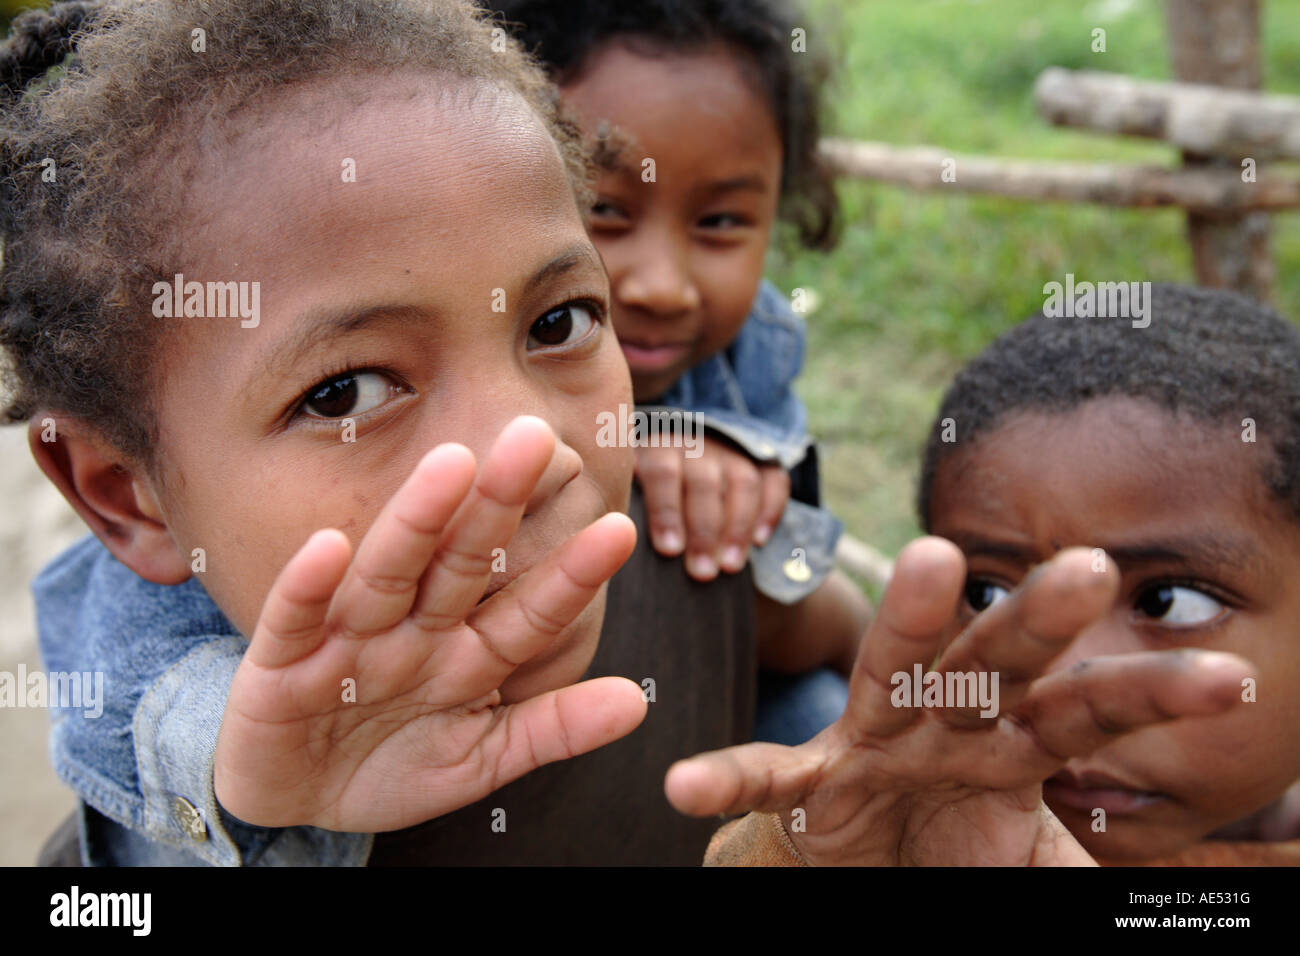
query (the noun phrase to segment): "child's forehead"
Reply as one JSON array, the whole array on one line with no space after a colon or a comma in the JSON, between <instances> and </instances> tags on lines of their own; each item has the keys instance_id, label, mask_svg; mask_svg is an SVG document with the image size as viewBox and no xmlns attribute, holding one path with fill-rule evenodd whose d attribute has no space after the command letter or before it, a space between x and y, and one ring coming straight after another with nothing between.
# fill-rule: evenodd
<instances>
[{"instance_id":1,"label":"child's forehead","mask_svg":"<svg viewBox=\"0 0 1300 956\"><path fill-rule=\"evenodd\" d=\"M507 201L519 189L565 203L573 193L561 153L546 127L522 99L506 91L460 87L445 89L425 77L411 76L395 96L374 96L365 77L336 79L327 87L299 90L263 107L271 124L251 137L233 137L200 152L194 179L189 185L187 219L208 225L206 232L226 244L258 246L267 240L267 228L279 234L275 242L341 241L329 219L344 210L369 219L413 210L426 193L440 192L460 206ZM406 194L409 200L392 202L397 194ZM429 201L434 211L445 204Z\"/></svg>"},{"instance_id":2,"label":"child's forehead","mask_svg":"<svg viewBox=\"0 0 1300 956\"><path fill-rule=\"evenodd\" d=\"M240 148L306 136L345 136L354 128L371 134L376 126L385 127L395 120L487 134L511 125L542 128L541 120L517 91L483 79L468 77L443 70L406 67L383 74L367 67L322 75L269 89L256 99L242 101L228 109L213 109L197 120L208 127L198 133L206 150L218 149L224 145ZM388 143L390 137L373 137L376 147Z\"/></svg>"},{"instance_id":3,"label":"child's forehead","mask_svg":"<svg viewBox=\"0 0 1300 956\"><path fill-rule=\"evenodd\" d=\"M640 38L613 38L592 51L577 71L560 81L567 98L577 98L602 116L592 116L593 120L620 113L629 119L624 125L635 126L630 120L658 115L664 111L706 108L721 117L749 114L772 119L773 109L758 69L749 56L721 41L675 49Z\"/></svg>"},{"instance_id":4,"label":"child's forehead","mask_svg":"<svg viewBox=\"0 0 1300 956\"><path fill-rule=\"evenodd\" d=\"M1164 434L1179 431L1184 439L1195 436L1201 440L1214 440L1221 436L1214 423L1169 406L1158 403L1147 397L1121 394L1104 394L1063 404L1024 405L1000 415L989 433L1013 430L1029 433L1072 433L1085 435L1156 432Z\"/></svg>"},{"instance_id":5,"label":"child's forehead","mask_svg":"<svg viewBox=\"0 0 1300 956\"><path fill-rule=\"evenodd\" d=\"M1296 539L1294 520L1267 487L1271 450L1266 443L1242 440L1242 430L1227 422L1216 424L1139 399L1106 396L1066 409L1036 409L1016 412L962 446L961 422L953 422L957 449L940 461L935 476L929 511L935 533L950 522L1028 529L1066 529L1047 537L1086 539L1104 534L1122 537L1139 528L1160 529L1166 536L1197 521L1226 530L1282 526Z\"/></svg>"},{"instance_id":6,"label":"child's forehead","mask_svg":"<svg viewBox=\"0 0 1300 956\"><path fill-rule=\"evenodd\" d=\"M690 55L674 52L653 56L615 45L600 55L587 70L561 88L567 105L583 122L597 166L642 181L648 159L664 172L656 180L655 193L713 189L717 184L742 181L766 184L758 191L774 192L779 188L783 149L782 131L764 96L743 78L738 67L723 53L708 53L709 47Z\"/></svg>"}]
</instances>

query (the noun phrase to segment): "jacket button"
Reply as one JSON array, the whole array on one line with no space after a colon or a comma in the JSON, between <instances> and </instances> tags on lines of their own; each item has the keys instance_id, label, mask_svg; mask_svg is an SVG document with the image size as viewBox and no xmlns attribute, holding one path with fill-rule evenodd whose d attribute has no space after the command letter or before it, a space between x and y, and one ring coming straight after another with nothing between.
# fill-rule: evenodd
<instances>
[{"instance_id":1,"label":"jacket button","mask_svg":"<svg viewBox=\"0 0 1300 956\"><path fill-rule=\"evenodd\" d=\"M785 574L790 580L801 583L809 580L812 575L811 569L802 557L797 557L787 560L783 565L783 570Z\"/></svg>"},{"instance_id":2,"label":"jacket button","mask_svg":"<svg viewBox=\"0 0 1300 956\"><path fill-rule=\"evenodd\" d=\"M207 840L207 831L201 812L192 804L181 796L174 796L172 804L173 816L176 821L192 840L200 842Z\"/></svg>"}]
</instances>

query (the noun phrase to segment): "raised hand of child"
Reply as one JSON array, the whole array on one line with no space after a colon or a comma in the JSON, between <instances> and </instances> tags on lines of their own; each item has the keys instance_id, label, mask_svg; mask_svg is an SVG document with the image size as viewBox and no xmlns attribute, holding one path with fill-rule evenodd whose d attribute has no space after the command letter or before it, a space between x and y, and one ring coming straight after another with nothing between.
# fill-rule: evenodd
<instances>
[{"instance_id":1,"label":"raised hand of child","mask_svg":"<svg viewBox=\"0 0 1300 956\"><path fill-rule=\"evenodd\" d=\"M700 447L701 455L688 459L680 447L637 447L635 473L643 491L650 534L656 551L667 558L683 554L688 575L700 581L714 580L720 569L734 574L746 565L749 545L764 545L777 525L790 495L790 477L778 464L759 464L719 441L706 437Z\"/></svg>"},{"instance_id":2,"label":"raised hand of child","mask_svg":"<svg viewBox=\"0 0 1300 956\"><path fill-rule=\"evenodd\" d=\"M643 720L647 707L635 682L613 677L587 681L505 706L498 689L522 663L544 655L631 553L636 529L625 515L608 513L479 605L490 578L493 550L508 544L554 451L555 438L545 421L519 417L504 429L480 469L464 446L443 444L426 455L372 525L354 554L341 531L317 531L283 569L267 597L251 643L233 680L216 748L214 781L218 800L235 817L264 826L312 825L334 830L372 832L408 827L470 803L543 764L590 751L627 734Z\"/></svg>"},{"instance_id":3,"label":"raised hand of child","mask_svg":"<svg viewBox=\"0 0 1300 956\"><path fill-rule=\"evenodd\" d=\"M840 721L797 749L758 743L704 754L672 765L665 781L666 795L679 811L698 816L754 810L781 812L791 840L808 863L880 865L1039 865L1092 863L1092 859L1043 802L1041 783L1072 758L1083 757L1136 729L1169 720L1217 714L1240 702L1241 681L1253 671L1239 656L1205 651L1175 650L1096 658L1044 675L1048 663L1068 647L1075 635L1111 609L1119 580L1112 564L1095 572L1090 551L1067 549L1029 576L1013 594L976 617L942 652L932 670L942 673L983 671L999 673L998 715L980 718L979 706L935 708L896 705L894 674L929 670L954 622L965 574L961 553L949 541L926 537L905 548L855 663L848 706Z\"/></svg>"}]
</instances>

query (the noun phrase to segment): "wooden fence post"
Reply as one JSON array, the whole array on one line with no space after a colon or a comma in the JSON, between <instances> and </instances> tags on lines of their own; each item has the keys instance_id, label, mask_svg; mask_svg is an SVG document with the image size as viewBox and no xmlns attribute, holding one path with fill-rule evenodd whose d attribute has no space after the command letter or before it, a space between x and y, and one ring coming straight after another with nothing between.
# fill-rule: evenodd
<instances>
[{"instance_id":1,"label":"wooden fence post","mask_svg":"<svg viewBox=\"0 0 1300 956\"><path fill-rule=\"evenodd\" d=\"M1181 82L1217 85L1244 90L1259 90L1261 83L1259 48L1260 12L1258 0L1166 0L1166 21L1174 76ZM1266 302L1270 300L1275 270L1269 248L1270 225L1267 213L1213 214L1198 211L1187 214L1188 232L1198 281L1203 285L1230 288ZM1248 157L1212 157L1183 152L1184 167L1242 171L1242 161Z\"/></svg>"}]
</instances>

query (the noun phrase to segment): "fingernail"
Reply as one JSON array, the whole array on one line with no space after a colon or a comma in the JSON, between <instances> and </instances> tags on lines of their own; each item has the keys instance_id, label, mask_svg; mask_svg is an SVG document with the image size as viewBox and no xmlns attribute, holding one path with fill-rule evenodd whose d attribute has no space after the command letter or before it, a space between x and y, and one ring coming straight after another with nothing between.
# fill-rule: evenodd
<instances>
[{"instance_id":1,"label":"fingernail","mask_svg":"<svg viewBox=\"0 0 1300 956\"><path fill-rule=\"evenodd\" d=\"M758 527L754 534L755 541L758 546L762 546L766 544L772 532L771 525L763 524Z\"/></svg>"},{"instance_id":2,"label":"fingernail","mask_svg":"<svg viewBox=\"0 0 1300 956\"><path fill-rule=\"evenodd\" d=\"M731 572L739 571L744 566L745 560L745 554L737 545L730 545L723 552L720 562L723 568Z\"/></svg>"},{"instance_id":3,"label":"fingernail","mask_svg":"<svg viewBox=\"0 0 1300 956\"><path fill-rule=\"evenodd\" d=\"M691 555L688 561L688 566L693 575L699 578L711 578L716 576L718 572L718 566L712 557L706 554Z\"/></svg>"},{"instance_id":4,"label":"fingernail","mask_svg":"<svg viewBox=\"0 0 1300 956\"><path fill-rule=\"evenodd\" d=\"M683 542L680 534L674 530L666 530L660 533L659 538L661 548L665 551L673 553L677 553L681 551L683 547Z\"/></svg>"}]
</instances>

